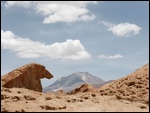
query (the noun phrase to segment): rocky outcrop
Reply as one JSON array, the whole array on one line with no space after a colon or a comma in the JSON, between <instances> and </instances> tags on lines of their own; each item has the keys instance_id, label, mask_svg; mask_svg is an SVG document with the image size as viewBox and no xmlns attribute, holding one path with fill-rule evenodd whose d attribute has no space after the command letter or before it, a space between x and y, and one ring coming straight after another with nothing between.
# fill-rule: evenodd
<instances>
[{"instance_id":1,"label":"rocky outcrop","mask_svg":"<svg viewBox=\"0 0 150 113\"><path fill-rule=\"evenodd\" d=\"M92 92L94 93L96 90L92 85L88 84L84 84L82 85L78 88L77 88L69 93L67 94L75 94L79 93Z\"/></svg>"},{"instance_id":2,"label":"rocky outcrop","mask_svg":"<svg viewBox=\"0 0 150 113\"><path fill-rule=\"evenodd\" d=\"M39 64L33 63L29 63L31 64L27 64L16 69L12 71L7 74L3 75L1 78L1 83L2 81L1 85L4 87L9 88L16 87L20 88L22 87L32 90L42 92L42 87L40 79L43 78L47 78L49 79L53 77L53 76L50 72L46 70L44 66Z\"/></svg>"},{"instance_id":3,"label":"rocky outcrop","mask_svg":"<svg viewBox=\"0 0 150 113\"><path fill-rule=\"evenodd\" d=\"M108 96L115 95L119 99L123 99L131 101L138 101L149 104L149 64L147 64L138 69L134 72L128 75L127 76L110 83L107 84L101 87L99 91L101 96L106 95L110 95Z\"/></svg>"}]
</instances>

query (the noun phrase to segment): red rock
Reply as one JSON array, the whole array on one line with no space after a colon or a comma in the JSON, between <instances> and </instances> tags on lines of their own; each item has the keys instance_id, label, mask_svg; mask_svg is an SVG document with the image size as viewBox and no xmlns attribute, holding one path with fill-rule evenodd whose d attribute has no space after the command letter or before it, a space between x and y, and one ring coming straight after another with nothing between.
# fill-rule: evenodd
<instances>
[{"instance_id":1,"label":"red rock","mask_svg":"<svg viewBox=\"0 0 150 113\"><path fill-rule=\"evenodd\" d=\"M27 64L16 69L6 74L1 77L2 84L0 84L4 87L9 88L16 87L20 88L22 87L32 90L42 92L42 87L40 79L42 78L46 78L51 79L53 76L50 72L46 70L44 66L39 64L33 63L29 63L31 64Z\"/></svg>"}]
</instances>

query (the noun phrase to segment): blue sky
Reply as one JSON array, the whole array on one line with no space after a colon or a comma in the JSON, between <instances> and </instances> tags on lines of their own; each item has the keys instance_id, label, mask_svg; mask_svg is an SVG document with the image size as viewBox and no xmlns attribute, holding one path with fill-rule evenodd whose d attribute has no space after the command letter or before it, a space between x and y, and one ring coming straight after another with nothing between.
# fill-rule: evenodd
<instances>
[{"instance_id":1,"label":"blue sky","mask_svg":"<svg viewBox=\"0 0 150 113\"><path fill-rule=\"evenodd\" d=\"M149 2L145 1L125 1L115 2L107 1L102 2L90 1L74 2L48 1L44 2L32 1L7 1L5 2L1 2L1 75L5 74L16 68L28 63L35 62L44 65L55 77L51 79L42 79L42 83L43 87L52 84L54 81L63 76L67 76L78 71L86 71L106 81L114 79L118 79L134 71L138 68L148 63L149 61Z\"/></svg>"}]
</instances>

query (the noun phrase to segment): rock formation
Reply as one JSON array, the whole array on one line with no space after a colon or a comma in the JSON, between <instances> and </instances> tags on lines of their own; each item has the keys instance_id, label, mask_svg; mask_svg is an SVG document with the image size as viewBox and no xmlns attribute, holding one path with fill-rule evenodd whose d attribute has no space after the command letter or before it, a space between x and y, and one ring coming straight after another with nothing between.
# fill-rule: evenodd
<instances>
[{"instance_id":1,"label":"rock formation","mask_svg":"<svg viewBox=\"0 0 150 113\"><path fill-rule=\"evenodd\" d=\"M115 96L119 99L123 99L131 101L139 101L144 103L149 104L149 64L147 64L138 69L134 72L128 75L127 76L110 83L107 84L101 87L99 91L100 93L100 95L106 95L110 96L113 95L117 95Z\"/></svg>"},{"instance_id":2,"label":"rock formation","mask_svg":"<svg viewBox=\"0 0 150 113\"><path fill-rule=\"evenodd\" d=\"M69 93L70 94L74 94L88 92L93 92L93 94L96 90L92 85L88 84L84 84L82 85Z\"/></svg>"},{"instance_id":3,"label":"rock formation","mask_svg":"<svg viewBox=\"0 0 150 113\"><path fill-rule=\"evenodd\" d=\"M42 65L34 63L29 63L31 64L27 64L16 69L6 74L1 77L1 82L2 80L1 86L8 88L16 87L20 88L22 87L32 90L42 92L42 87L40 79L43 78L47 78L49 79L53 77L53 75L45 69L46 68Z\"/></svg>"}]
</instances>

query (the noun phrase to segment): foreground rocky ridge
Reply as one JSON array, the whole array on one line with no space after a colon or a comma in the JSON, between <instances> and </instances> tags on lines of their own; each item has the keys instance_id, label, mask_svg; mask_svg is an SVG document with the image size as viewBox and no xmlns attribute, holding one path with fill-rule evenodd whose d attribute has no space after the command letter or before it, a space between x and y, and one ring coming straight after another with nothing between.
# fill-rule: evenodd
<instances>
[{"instance_id":1,"label":"foreground rocky ridge","mask_svg":"<svg viewBox=\"0 0 150 113\"><path fill-rule=\"evenodd\" d=\"M138 69L134 72L122 78L111 83L107 84L103 86L99 89L100 95L108 95L108 96L112 95L116 95L118 99L123 99L131 101L137 101L142 102L148 104L149 104L149 64L147 64Z\"/></svg>"}]
</instances>

